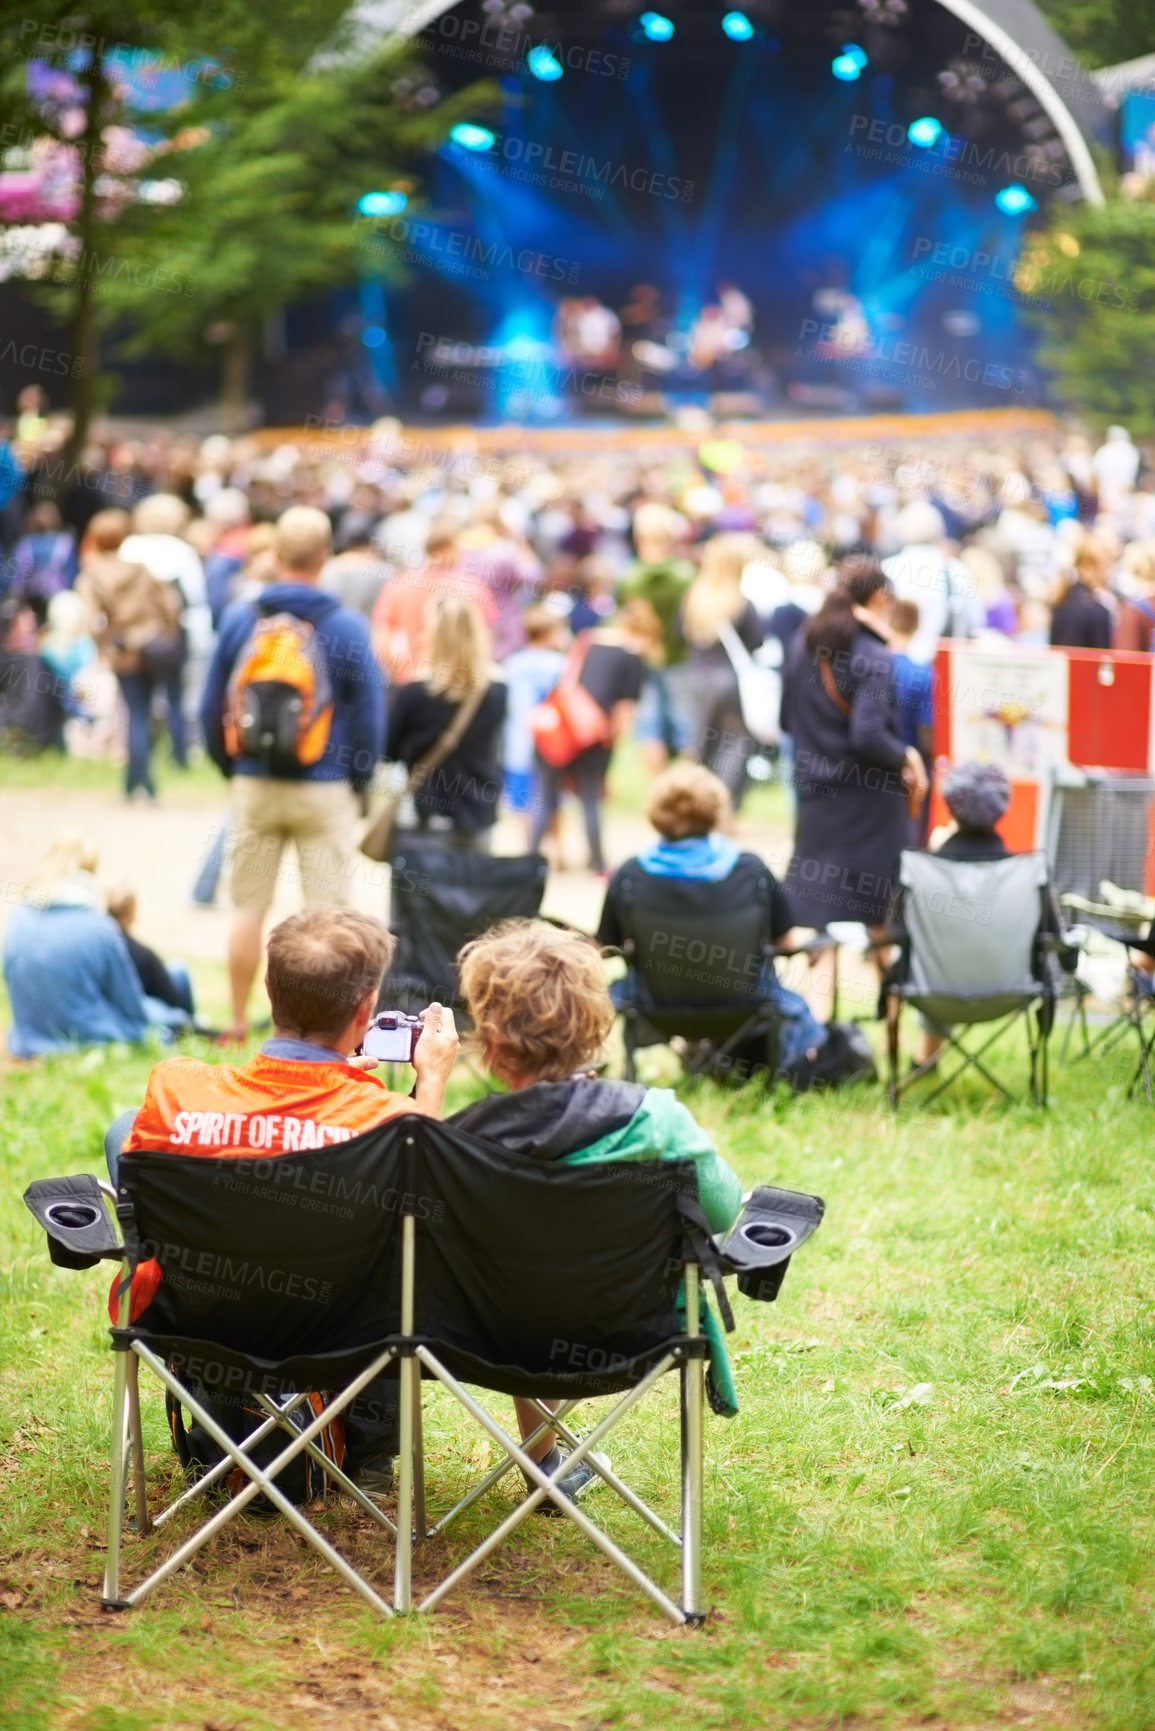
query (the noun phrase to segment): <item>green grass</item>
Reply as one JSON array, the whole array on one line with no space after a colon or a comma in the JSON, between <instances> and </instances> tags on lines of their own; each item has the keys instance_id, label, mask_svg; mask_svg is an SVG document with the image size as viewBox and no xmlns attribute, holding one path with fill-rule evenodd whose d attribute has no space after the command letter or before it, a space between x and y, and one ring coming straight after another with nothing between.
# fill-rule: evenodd
<instances>
[{"instance_id":1,"label":"green grass","mask_svg":"<svg viewBox=\"0 0 1155 1731\"><path fill-rule=\"evenodd\" d=\"M1127 1047L1100 1063L1055 1068L1051 1111L993 1103L977 1086L893 1122L875 1089L840 1097L766 1100L699 1084L681 1091L742 1177L816 1191L828 1201L823 1229L796 1257L775 1307L735 1299L739 1418L707 1423L706 1586L715 1613L701 1631L675 1631L565 1523L532 1521L429 1621L377 1623L278 1522L244 1518L129 1617L100 1614L111 1373L104 1306L108 1274L56 1271L20 1195L34 1177L102 1168L101 1134L114 1113L138 1102L155 1052L108 1050L0 1072L0 1726L42 1731L283 1731L357 1723L382 1731L563 1731L803 1727L1148 1728L1155 1726L1155 1281L1155 1197L1149 1109L1124 1097L1131 1069ZM673 1388L631 1418L612 1451L616 1467L671 1520L677 1517ZM427 1412L431 1497L441 1509L479 1468L476 1436L434 1395ZM119 775L98 766L0 761L0 785L115 793ZM319 1519L389 1593L393 1551L338 1502ZM669 1584L673 1559L604 1495L587 1507ZM174 1476L158 1392L144 1403L150 1494L157 1505ZM219 802L220 784L209 766L181 779L161 761L162 785ZM615 768L619 806L637 811L646 781L630 753ZM200 966L196 984L211 1016L223 1005L223 970ZM766 823L785 819L780 789L759 790L748 815ZM127 1581L171 1541L128 1539ZM513 1495L500 1490L463 1529L464 1543ZM1021 1042L1000 1053L1019 1084L1026 1079ZM646 1053L654 1076L674 1077L666 1057Z\"/></svg>"},{"instance_id":2,"label":"green grass","mask_svg":"<svg viewBox=\"0 0 1155 1731\"><path fill-rule=\"evenodd\" d=\"M876 1090L841 1098L759 1101L701 1084L684 1094L743 1177L816 1190L829 1204L822 1231L795 1259L776 1307L736 1300L740 1417L709 1422L705 1582L716 1613L701 1632L674 1631L567 1527L536 1521L427 1623L378 1625L275 1521L246 1521L129 1618L99 1616L109 1377L101 1274L55 1271L19 1194L33 1177L100 1167L100 1135L112 1114L139 1098L151 1055L116 1050L8 1072L4 1078L0 1434L6 1538L0 1568L0 1722L26 1730L149 1731L158 1726L298 1727L354 1716L369 1725L516 1727L1022 1726L1150 1727L1155 1721L1155 1643L1152 1639L1155 1313L1151 1275L1155 1212L1148 1109L1125 1100L1126 1058L1057 1071L1052 1111L990 1105L973 1089L953 1109L887 1119ZM668 1514L676 1515L675 1407L667 1394L634 1421L614 1450L615 1464ZM476 1470L474 1439L435 1397L429 1411L432 1496L446 1498ZM388 1586L392 1556L339 1504L321 1519ZM661 1548L600 1496L589 1508L671 1581ZM153 1497L171 1477L158 1396L145 1404ZM129 1541L128 1579L161 1541Z\"/></svg>"}]
</instances>

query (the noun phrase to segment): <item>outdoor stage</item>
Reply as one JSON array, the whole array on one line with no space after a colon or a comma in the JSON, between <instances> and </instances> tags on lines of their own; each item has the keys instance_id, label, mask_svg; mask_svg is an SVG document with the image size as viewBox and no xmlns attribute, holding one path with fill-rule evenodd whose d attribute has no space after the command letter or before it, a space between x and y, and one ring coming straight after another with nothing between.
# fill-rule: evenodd
<instances>
[{"instance_id":1,"label":"outdoor stage","mask_svg":"<svg viewBox=\"0 0 1155 1731\"><path fill-rule=\"evenodd\" d=\"M545 427L514 424L486 425L415 425L392 419L361 427L315 419L302 426L258 429L252 436L264 450L287 444L315 446L318 459L344 453L385 449L402 464L443 453L482 452L498 456L530 453L556 455L613 450L634 453L696 452L706 443L734 442L746 448L910 445L933 441L1011 440L1054 433L1061 426L1057 417L1045 409L972 409L931 415L838 416L764 420L715 420L699 412L658 422L591 424L587 422Z\"/></svg>"}]
</instances>

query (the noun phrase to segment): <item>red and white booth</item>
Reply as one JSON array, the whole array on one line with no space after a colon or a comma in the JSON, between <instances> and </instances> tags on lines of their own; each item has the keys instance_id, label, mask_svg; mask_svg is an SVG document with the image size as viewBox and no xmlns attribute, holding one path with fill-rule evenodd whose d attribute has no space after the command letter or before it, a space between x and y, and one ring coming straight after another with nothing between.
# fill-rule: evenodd
<instances>
[{"instance_id":1,"label":"red and white booth","mask_svg":"<svg viewBox=\"0 0 1155 1731\"><path fill-rule=\"evenodd\" d=\"M1013 852L1046 846L1053 788L1079 779L1078 771L1100 771L1133 777L1155 776L1155 656L1127 652L1066 650L985 641L942 641L936 659L934 718L935 769L930 826L950 820L939 790L947 767L969 759L999 762L1012 782L1012 804L998 828ZM1155 834L1147 850L1148 878L1155 879ZM1155 894L1155 880L1141 886Z\"/></svg>"}]
</instances>

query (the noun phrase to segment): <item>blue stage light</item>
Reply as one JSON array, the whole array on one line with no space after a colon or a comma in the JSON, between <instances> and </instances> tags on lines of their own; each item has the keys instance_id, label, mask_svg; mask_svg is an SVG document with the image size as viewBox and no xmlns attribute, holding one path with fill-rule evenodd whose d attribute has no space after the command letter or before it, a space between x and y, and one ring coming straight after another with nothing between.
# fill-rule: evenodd
<instances>
[{"instance_id":1,"label":"blue stage light","mask_svg":"<svg viewBox=\"0 0 1155 1731\"><path fill-rule=\"evenodd\" d=\"M996 207L1004 214L1010 216L1018 216L1037 209L1037 200L1019 183L1012 183L999 191L995 196Z\"/></svg>"},{"instance_id":2,"label":"blue stage light","mask_svg":"<svg viewBox=\"0 0 1155 1731\"><path fill-rule=\"evenodd\" d=\"M754 28L747 16L741 11L730 11L722 18L722 30L727 37L734 41L749 41L754 35Z\"/></svg>"},{"instance_id":3,"label":"blue stage light","mask_svg":"<svg viewBox=\"0 0 1155 1731\"><path fill-rule=\"evenodd\" d=\"M487 128L474 123L462 122L454 126L448 135L453 142L470 151L479 152L490 150L496 142L494 133Z\"/></svg>"},{"instance_id":4,"label":"blue stage light","mask_svg":"<svg viewBox=\"0 0 1155 1731\"><path fill-rule=\"evenodd\" d=\"M407 194L399 191L375 191L364 194L356 205L359 213L368 217L381 218L397 216L403 212L407 205Z\"/></svg>"},{"instance_id":5,"label":"blue stage light","mask_svg":"<svg viewBox=\"0 0 1155 1731\"><path fill-rule=\"evenodd\" d=\"M654 11L646 11L641 16L639 22L646 37L651 41L662 42L670 40L674 33L674 25L670 19Z\"/></svg>"},{"instance_id":6,"label":"blue stage light","mask_svg":"<svg viewBox=\"0 0 1155 1731\"><path fill-rule=\"evenodd\" d=\"M943 132L942 124L935 118L927 116L917 119L908 127L907 135L909 142L921 149L930 149L938 142Z\"/></svg>"},{"instance_id":7,"label":"blue stage light","mask_svg":"<svg viewBox=\"0 0 1155 1731\"><path fill-rule=\"evenodd\" d=\"M542 44L532 48L527 55L527 64L530 72L537 80L545 82L555 82L563 76L563 67L547 45Z\"/></svg>"},{"instance_id":8,"label":"blue stage light","mask_svg":"<svg viewBox=\"0 0 1155 1731\"><path fill-rule=\"evenodd\" d=\"M831 69L835 77L844 82L856 81L868 63L868 57L862 48L854 43L843 44L842 52L833 60Z\"/></svg>"},{"instance_id":9,"label":"blue stage light","mask_svg":"<svg viewBox=\"0 0 1155 1731\"><path fill-rule=\"evenodd\" d=\"M386 341L386 331L380 326L373 325L366 327L363 331L361 340L364 346L371 349L380 348Z\"/></svg>"}]
</instances>

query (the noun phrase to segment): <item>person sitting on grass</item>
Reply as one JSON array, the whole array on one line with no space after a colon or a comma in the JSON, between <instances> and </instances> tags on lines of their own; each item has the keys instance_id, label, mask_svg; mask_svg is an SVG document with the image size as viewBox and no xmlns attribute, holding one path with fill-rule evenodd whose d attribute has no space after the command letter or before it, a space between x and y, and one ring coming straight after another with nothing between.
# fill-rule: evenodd
<instances>
[{"instance_id":1,"label":"person sitting on grass","mask_svg":"<svg viewBox=\"0 0 1155 1731\"><path fill-rule=\"evenodd\" d=\"M98 856L94 841L80 832L68 831L48 850L25 887L24 901L12 911L3 941L3 971L13 1015L7 1045L12 1057L31 1059L70 1051L82 1046L142 1042L152 1028L166 1034L188 1023L187 1014L145 994L121 930L107 912L97 876Z\"/></svg>"},{"instance_id":2,"label":"person sitting on grass","mask_svg":"<svg viewBox=\"0 0 1155 1731\"><path fill-rule=\"evenodd\" d=\"M377 918L348 910L312 909L287 918L271 931L268 943L266 984L275 1032L245 1064L208 1065L187 1058L165 1059L152 1070L141 1108L121 1114L105 1136L105 1153L114 1185L121 1153L145 1150L219 1158L269 1158L350 1139L404 1112L441 1117L445 1090L459 1045L451 1009L430 1003L412 1060L417 1082L411 1098L392 1091L370 1073L377 1060L356 1056L374 1013L396 940ZM367 1495L384 1496L391 1487L396 1446L396 1385L376 1378L346 1413L346 1470ZM243 1437L243 1399L235 1417Z\"/></svg>"},{"instance_id":3,"label":"person sitting on grass","mask_svg":"<svg viewBox=\"0 0 1155 1731\"><path fill-rule=\"evenodd\" d=\"M491 1094L456 1113L449 1123L510 1153L536 1160L578 1165L609 1161L692 1160L697 1170L700 1205L713 1232L723 1234L740 1212L741 1183L688 1110L670 1090L596 1078L592 1071L616 1018L597 947L583 936L532 919L505 922L465 946L458 959L462 999L475 1028L474 1040L485 1065L510 1092ZM711 1397L717 1411L736 1412L736 1395L722 1336L707 1309L706 1331L711 1337ZM573 1500L599 1482L593 1468L583 1462L561 1480L561 1490ZM529 1451L548 1474L563 1462L554 1432L546 1432ZM537 1429L541 1417L529 1402L515 1401L522 1439ZM560 1513L548 1499L538 1512Z\"/></svg>"}]
</instances>

